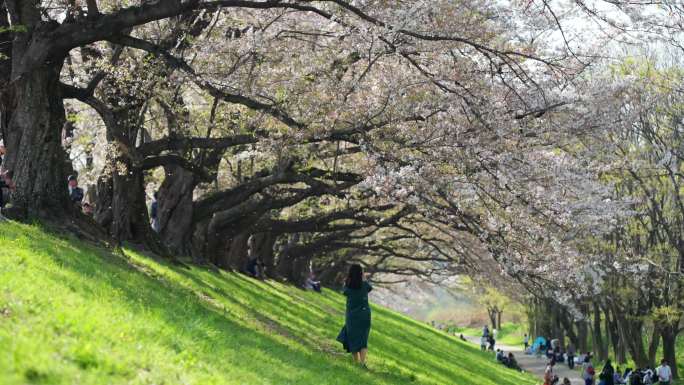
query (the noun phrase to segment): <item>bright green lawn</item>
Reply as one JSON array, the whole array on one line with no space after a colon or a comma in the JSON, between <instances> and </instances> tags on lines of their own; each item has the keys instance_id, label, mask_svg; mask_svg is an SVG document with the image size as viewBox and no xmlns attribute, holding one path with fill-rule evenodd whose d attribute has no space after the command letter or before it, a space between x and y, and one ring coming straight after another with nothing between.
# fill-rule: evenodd
<instances>
[{"instance_id":1,"label":"bright green lawn","mask_svg":"<svg viewBox=\"0 0 684 385\"><path fill-rule=\"evenodd\" d=\"M271 282L259 282L234 274L193 267L189 269L161 263L132 252L119 256L77 241L57 238L31 226L0 223L0 384L202 384L298 384L399 384L518 385L535 384L537 380L502 367L475 347L383 308L375 307L370 346L370 371L354 366L334 339L343 321L343 297L327 290L322 295Z\"/></svg>"},{"instance_id":2,"label":"bright green lawn","mask_svg":"<svg viewBox=\"0 0 684 385\"><path fill-rule=\"evenodd\" d=\"M512 346L522 346L525 332L523 325L514 323L503 323L501 330L498 331L498 335L497 344ZM455 332L458 334L463 334L469 336L476 336L478 337L482 335L482 329L480 328L457 327ZM532 337L530 343L532 343Z\"/></svg>"}]
</instances>

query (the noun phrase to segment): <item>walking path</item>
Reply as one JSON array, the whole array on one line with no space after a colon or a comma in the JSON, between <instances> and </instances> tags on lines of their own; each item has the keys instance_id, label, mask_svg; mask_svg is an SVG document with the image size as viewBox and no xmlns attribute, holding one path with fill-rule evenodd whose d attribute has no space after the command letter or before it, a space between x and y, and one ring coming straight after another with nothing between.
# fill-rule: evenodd
<instances>
[{"instance_id":1,"label":"walking path","mask_svg":"<svg viewBox=\"0 0 684 385\"><path fill-rule=\"evenodd\" d=\"M548 360L544 357L538 358L532 355L527 355L523 353L522 344L518 347L514 347L498 344L494 347L503 350L507 353L512 351L520 367L527 372L529 372L543 379L543 377L546 366ZM581 378L580 372L576 365L575 370L570 370L567 366L567 364L557 363L554 367L554 373L560 378L559 385L565 376L571 380L571 385L584 385L584 382ZM480 337L464 336L468 341L474 343L479 347L480 343ZM491 359L494 359L493 354Z\"/></svg>"}]
</instances>

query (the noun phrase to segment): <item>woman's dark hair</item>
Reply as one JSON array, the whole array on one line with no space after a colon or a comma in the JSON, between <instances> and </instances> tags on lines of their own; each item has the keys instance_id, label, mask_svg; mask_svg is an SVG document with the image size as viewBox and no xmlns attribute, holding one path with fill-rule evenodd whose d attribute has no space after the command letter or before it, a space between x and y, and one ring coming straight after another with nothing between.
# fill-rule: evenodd
<instances>
[{"instance_id":1,"label":"woman's dark hair","mask_svg":"<svg viewBox=\"0 0 684 385\"><path fill-rule=\"evenodd\" d=\"M345 286L351 289L360 289L362 285L363 277L363 271L362 267L358 264L352 264L349 269L347 278L345 282Z\"/></svg>"}]
</instances>

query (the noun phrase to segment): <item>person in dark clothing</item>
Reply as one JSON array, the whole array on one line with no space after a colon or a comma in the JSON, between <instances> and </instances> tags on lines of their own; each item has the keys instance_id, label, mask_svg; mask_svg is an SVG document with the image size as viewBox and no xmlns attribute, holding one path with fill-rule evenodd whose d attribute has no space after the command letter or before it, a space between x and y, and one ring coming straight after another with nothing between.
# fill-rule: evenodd
<instances>
[{"instance_id":1,"label":"person in dark clothing","mask_svg":"<svg viewBox=\"0 0 684 385\"><path fill-rule=\"evenodd\" d=\"M247 257L248 259L246 267L245 266L246 273L255 278L260 279L265 279L265 274L266 266L260 258L258 254L256 249L255 238L252 236L250 236L247 242Z\"/></svg>"},{"instance_id":2,"label":"person in dark clothing","mask_svg":"<svg viewBox=\"0 0 684 385\"><path fill-rule=\"evenodd\" d=\"M607 360L599 376L599 379L603 381L604 385L615 385L614 382L614 368L613 368L610 360Z\"/></svg>"},{"instance_id":3,"label":"person in dark clothing","mask_svg":"<svg viewBox=\"0 0 684 385\"><path fill-rule=\"evenodd\" d=\"M84 197L84 191L78 185L78 178L74 175L70 175L68 178L68 183L69 197L71 202L77 206L81 206L82 201Z\"/></svg>"},{"instance_id":4,"label":"person in dark clothing","mask_svg":"<svg viewBox=\"0 0 684 385\"><path fill-rule=\"evenodd\" d=\"M509 352L508 354L507 363L506 367L507 366L512 369L514 369L520 371L522 370L519 366L513 354L514 353Z\"/></svg>"},{"instance_id":5,"label":"person in dark clothing","mask_svg":"<svg viewBox=\"0 0 684 385\"><path fill-rule=\"evenodd\" d=\"M358 263L350 266L343 293L346 297L346 309L345 324L342 328L336 340L341 342L345 350L353 355L354 361L365 367L367 358L368 346L368 340L371 327L371 311L368 300L368 293L372 292L372 287L363 277L363 269Z\"/></svg>"},{"instance_id":6,"label":"person in dark clothing","mask_svg":"<svg viewBox=\"0 0 684 385\"><path fill-rule=\"evenodd\" d=\"M321 292L321 282L317 280L316 279L315 275L312 271L307 278L305 282L304 287L306 290L312 290L319 293Z\"/></svg>"},{"instance_id":7,"label":"person in dark clothing","mask_svg":"<svg viewBox=\"0 0 684 385\"><path fill-rule=\"evenodd\" d=\"M574 369L575 361L574 363L575 355L576 351L574 346L571 342L567 347L566 351L567 353L567 361L569 369L573 370Z\"/></svg>"},{"instance_id":8,"label":"person in dark clothing","mask_svg":"<svg viewBox=\"0 0 684 385\"><path fill-rule=\"evenodd\" d=\"M494 351L496 341L492 335L490 334L489 338L488 339L489 347L487 348L491 351Z\"/></svg>"},{"instance_id":9,"label":"person in dark clothing","mask_svg":"<svg viewBox=\"0 0 684 385\"><path fill-rule=\"evenodd\" d=\"M248 274L255 278L260 279L264 279L264 273L265 267L264 263L260 261L259 257L250 257L247 263L246 270Z\"/></svg>"},{"instance_id":10,"label":"person in dark clothing","mask_svg":"<svg viewBox=\"0 0 684 385\"><path fill-rule=\"evenodd\" d=\"M13 175L12 171L7 171L0 174L0 208L3 208L5 204L4 197L4 193L6 189L12 191L16 189L16 187L12 179Z\"/></svg>"}]
</instances>

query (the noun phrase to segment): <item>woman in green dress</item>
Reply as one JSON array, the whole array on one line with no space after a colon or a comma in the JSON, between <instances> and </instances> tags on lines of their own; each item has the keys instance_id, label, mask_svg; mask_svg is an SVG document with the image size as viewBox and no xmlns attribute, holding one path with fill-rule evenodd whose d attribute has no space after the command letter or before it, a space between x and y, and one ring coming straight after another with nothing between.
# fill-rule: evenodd
<instances>
[{"instance_id":1,"label":"woman in green dress","mask_svg":"<svg viewBox=\"0 0 684 385\"><path fill-rule=\"evenodd\" d=\"M346 351L352 353L355 362L365 366L367 354L367 347L371 324L371 312L368 301L368 293L372 290L372 286L363 279L363 270L360 265L356 264L350 266L349 272L345 283L344 294L347 298L346 303L346 311L345 324L337 338L338 341L342 343Z\"/></svg>"}]
</instances>

